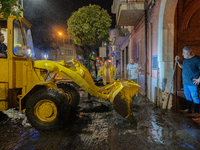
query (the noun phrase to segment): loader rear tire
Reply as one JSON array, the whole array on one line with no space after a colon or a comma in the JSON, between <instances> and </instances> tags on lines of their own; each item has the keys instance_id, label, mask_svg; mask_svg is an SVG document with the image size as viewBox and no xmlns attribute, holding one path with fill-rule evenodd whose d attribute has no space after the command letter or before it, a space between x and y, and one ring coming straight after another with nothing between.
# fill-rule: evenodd
<instances>
[{"instance_id":1,"label":"loader rear tire","mask_svg":"<svg viewBox=\"0 0 200 150\"><path fill-rule=\"evenodd\" d=\"M68 93L69 99L69 104L71 108L72 111L75 111L76 110L78 105L80 101L80 96L78 91L73 85L67 84L58 84L58 86L57 84L58 88L62 88L67 95Z\"/></svg>"},{"instance_id":2,"label":"loader rear tire","mask_svg":"<svg viewBox=\"0 0 200 150\"><path fill-rule=\"evenodd\" d=\"M39 130L46 131L54 131L63 128L63 127L67 120L70 114L70 108L69 104L68 99L62 92L56 89L42 89L38 91L37 91L31 95L27 101L26 106L26 115L28 120L32 126Z\"/></svg>"}]
</instances>

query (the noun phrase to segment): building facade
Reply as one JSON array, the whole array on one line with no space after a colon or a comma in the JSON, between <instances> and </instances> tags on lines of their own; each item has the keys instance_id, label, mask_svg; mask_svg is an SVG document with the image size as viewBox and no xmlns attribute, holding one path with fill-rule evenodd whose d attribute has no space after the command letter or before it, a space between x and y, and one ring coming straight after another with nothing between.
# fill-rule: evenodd
<instances>
[{"instance_id":1,"label":"building facade","mask_svg":"<svg viewBox=\"0 0 200 150\"><path fill-rule=\"evenodd\" d=\"M113 0L112 11L116 16L116 25L118 30L128 30L130 34L114 35L111 31L111 44L118 47L121 53L120 64L121 62L121 74L125 76L125 70L130 58L134 58L136 62L141 63L141 69L139 76L140 93L146 95L154 104L157 96L162 101L163 95L159 91L168 92L170 91L175 55L179 55L183 61L182 52L182 48L187 45L191 46L195 51L197 55L200 55L200 5L200 0ZM174 97L172 102L174 108L180 108L183 102L182 97L184 97L181 73L181 69L177 67L175 73L172 92Z\"/></svg>"},{"instance_id":2,"label":"building facade","mask_svg":"<svg viewBox=\"0 0 200 150\"><path fill-rule=\"evenodd\" d=\"M49 59L56 61L60 61L63 60L68 61L74 59L80 59L78 60L83 61L83 52L81 48L75 44L73 39L66 35L59 35L53 34L49 36L49 40L51 41L53 49L52 49L48 52L49 56Z\"/></svg>"}]
</instances>

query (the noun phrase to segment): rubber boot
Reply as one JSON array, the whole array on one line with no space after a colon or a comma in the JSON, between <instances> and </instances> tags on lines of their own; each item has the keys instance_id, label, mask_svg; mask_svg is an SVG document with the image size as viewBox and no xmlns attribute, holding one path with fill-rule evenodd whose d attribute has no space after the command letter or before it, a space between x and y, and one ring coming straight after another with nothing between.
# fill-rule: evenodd
<instances>
[{"instance_id":1,"label":"rubber boot","mask_svg":"<svg viewBox=\"0 0 200 150\"><path fill-rule=\"evenodd\" d=\"M192 113L192 101L187 101L187 103L188 113Z\"/></svg>"},{"instance_id":2,"label":"rubber boot","mask_svg":"<svg viewBox=\"0 0 200 150\"><path fill-rule=\"evenodd\" d=\"M194 113L191 114L191 117L194 118L200 117L199 116L199 104L195 104L194 102Z\"/></svg>"},{"instance_id":3,"label":"rubber boot","mask_svg":"<svg viewBox=\"0 0 200 150\"><path fill-rule=\"evenodd\" d=\"M192 101L187 101L187 109L183 110L184 115L185 114L190 113L192 113Z\"/></svg>"}]
</instances>

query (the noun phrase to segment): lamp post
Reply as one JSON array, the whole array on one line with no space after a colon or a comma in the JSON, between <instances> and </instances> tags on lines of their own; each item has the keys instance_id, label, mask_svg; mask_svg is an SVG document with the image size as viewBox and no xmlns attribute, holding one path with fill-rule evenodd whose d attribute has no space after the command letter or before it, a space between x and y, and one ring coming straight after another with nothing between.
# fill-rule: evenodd
<instances>
[{"instance_id":1,"label":"lamp post","mask_svg":"<svg viewBox=\"0 0 200 150\"><path fill-rule=\"evenodd\" d=\"M23 8L23 0L19 0L19 2L18 3L20 8ZM21 14L23 18L23 11ZM20 3L20 4L19 5L19 3Z\"/></svg>"},{"instance_id":2,"label":"lamp post","mask_svg":"<svg viewBox=\"0 0 200 150\"><path fill-rule=\"evenodd\" d=\"M21 5L23 9L23 0L21 0ZM23 16L23 11L22 13L22 18Z\"/></svg>"}]
</instances>

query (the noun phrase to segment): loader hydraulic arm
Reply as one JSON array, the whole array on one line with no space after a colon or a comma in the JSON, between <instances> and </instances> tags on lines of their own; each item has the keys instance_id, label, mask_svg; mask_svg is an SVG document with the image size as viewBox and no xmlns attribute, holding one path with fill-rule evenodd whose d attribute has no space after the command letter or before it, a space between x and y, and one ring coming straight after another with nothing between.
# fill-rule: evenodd
<instances>
[{"instance_id":1,"label":"loader hydraulic arm","mask_svg":"<svg viewBox=\"0 0 200 150\"><path fill-rule=\"evenodd\" d=\"M46 60L42 60L38 61L34 61L34 67L36 68L45 69L51 72L51 71L73 81L86 91L92 95L98 98L103 100L108 99L112 102L113 102L115 97L118 93L122 93L120 94L122 101L125 101L128 107L129 108L126 109L130 109L129 106L132 102L132 98L136 93L139 89L139 85L131 81L126 80L120 81L117 80L101 88L97 87L94 83L92 78L88 70L77 60L70 60L72 61L66 63L65 61L57 62ZM131 114L130 110L128 110L128 113L126 117ZM72 67L72 63L74 66L76 67Z\"/></svg>"}]
</instances>

